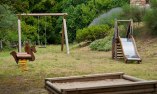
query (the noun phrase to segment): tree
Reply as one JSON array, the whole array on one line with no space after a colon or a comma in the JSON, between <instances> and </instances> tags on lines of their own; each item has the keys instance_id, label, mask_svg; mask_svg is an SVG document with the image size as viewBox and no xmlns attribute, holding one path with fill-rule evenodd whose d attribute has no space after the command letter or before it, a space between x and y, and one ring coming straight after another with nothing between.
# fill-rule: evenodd
<instances>
[{"instance_id":1,"label":"tree","mask_svg":"<svg viewBox=\"0 0 157 94\"><path fill-rule=\"evenodd\" d=\"M1 9L0 14L0 41L2 42L3 41L7 41L8 39L7 40L7 35L11 32L15 32L17 27L17 23L15 22L17 22L17 18L15 14L11 11L9 6L7 5L0 5L0 11ZM13 35L12 37L14 37Z\"/></svg>"},{"instance_id":2,"label":"tree","mask_svg":"<svg viewBox=\"0 0 157 94\"><path fill-rule=\"evenodd\" d=\"M157 17L157 0L151 0L151 8L147 10L146 15L144 17L144 21L149 29L150 29L152 34L155 35L157 35L157 21L156 23Z\"/></svg>"}]
</instances>

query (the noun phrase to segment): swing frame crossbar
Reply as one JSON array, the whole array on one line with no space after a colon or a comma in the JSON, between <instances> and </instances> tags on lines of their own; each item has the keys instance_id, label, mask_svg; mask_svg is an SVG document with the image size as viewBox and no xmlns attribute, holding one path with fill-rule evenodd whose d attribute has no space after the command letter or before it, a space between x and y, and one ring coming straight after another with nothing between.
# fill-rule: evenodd
<instances>
[{"instance_id":1,"label":"swing frame crossbar","mask_svg":"<svg viewBox=\"0 0 157 94\"><path fill-rule=\"evenodd\" d=\"M67 16L69 14L65 13L25 13L21 14L15 14L18 16Z\"/></svg>"},{"instance_id":2,"label":"swing frame crossbar","mask_svg":"<svg viewBox=\"0 0 157 94\"><path fill-rule=\"evenodd\" d=\"M22 48L21 50L22 46L21 43L22 45L21 40L21 17L26 16L62 16L63 20L62 31L62 36L61 47L61 51L63 51L64 45L64 37L65 39L66 46L67 54L70 54L69 48L68 37L67 32L66 17L68 14L66 13L30 13L26 14L28 13L25 13L21 14L16 14L18 17L18 38L19 44L18 51L21 52L22 52Z\"/></svg>"}]
</instances>

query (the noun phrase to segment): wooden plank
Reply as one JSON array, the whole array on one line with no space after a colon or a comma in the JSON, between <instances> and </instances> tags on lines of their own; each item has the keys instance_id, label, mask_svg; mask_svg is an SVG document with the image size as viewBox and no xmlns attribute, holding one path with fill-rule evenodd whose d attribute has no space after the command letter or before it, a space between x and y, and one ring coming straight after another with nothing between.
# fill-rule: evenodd
<instances>
[{"instance_id":1,"label":"wooden plank","mask_svg":"<svg viewBox=\"0 0 157 94\"><path fill-rule=\"evenodd\" d=\"M53 91L55 90L48 86L45 86L45 89L49 91L49 94L62 94L60 91L60 93L55 91Z\"/></svg>"},{"instance_id":2,"label":"wooden plank","mask_svg":"<svg viewBox=\"0 0 157 94\"><path fill-rule=\"evenodd\" d=\"M127 75L123 75L123 78L127 80L134 81L132 82L142 81L146 81L144 79L140 79L132 76Z\"/></svg>"},{"instance_id":3,"label":"wooden plank","mask_svg":"<svg viewBox=\"0 0 157 94\"><path fill-rule=\"evenodd\" d=\"M157 94L157 82L154 86L156 93Z\"/></svg>"},{"instance_id":4,"label":"wooden plank","mask_svg":"<svg viewBox=\"0 0 157 94\"><path fill-rule=\"evenodd\" d=\"M21 44L22 46L21 41L21 21L19 16L18 18L18 38L19 46L18 44L19 48L18 46L18 52L22 52L22 49Z\"/></svg>"},{"instance_id":5,"label":"wooden plank","mask_svg":"<svg viewBox=\"0 0 157 94\"><path fill-rule=\"evenodd\" d=\"M125 74L122 72L118 72L116 73L109 73L101 74L87 75L78 76L64 77L50 78L46 78L45 81L58 82L71 82L78 81L76 82L83 81L99 80L103 79L101 80L108 79L120 79L120 77L123 77L121 76Z\"/></svg>"},{"instance_id":6,"label":"wooden plank","mask_svg":"<svg viewBox=\"0 0 157 94\"><path fill-rule=\"evenodd\" d=\"M45 84L45 88L50 90L50 91L54 93L61 94L61 89L60 91L57 87L53 86L53 85L50 81L46 81Z\"/></svg>"},{"instance_id":7,"label":"wooden plank","mask_svg":"<svg viewBox=\"0 0 157 94\"><path fill-rule=\"evenodd\" d=\"M125 73L118 73L121 79L125 78L124 79L132 81L133 82L128 83L111 85L97 86L81 88L76 88L60 89L56 89L58 88L54 86L53 83L63 82L67 82L74 81L79 82L83 80L83 81L88 81L92 80L93 81L97 79L98 80L102 79L106 79L106 77L111 77L117 75L117 73L109 73L107 74L98 74L94 75L80 76L67 77L55 78L49 78L45 79L45 88L49 90L47 91L53 92L55 94L138 94L136 93L143 94L151 93L156 94L157 92L157 81L148 81L141 79L126 75L122 75ZM82 80L80 80L81 78ZM83 79L84 78L86 79Z\"/></svg>"},{"instance_id":8,"label":"wooden plank","mask_svg":"<svg viewBox=\"0 0 157 94\"><path fill-rule=\"evenodd\" d=\"M117 22L131 22L133 20L117 20Z\"/></svg>"},{"instance_id":9,"label":"wooden plank","mask_svg":"<svg viewBox=\"0 0 157 94\"><path fill-rule=\"evenodd\" d=\"M105 86L95 87L82 88L70 89L64 89L61 91L65 91L69 93L66 94L77 94L75 93L74 92L78 92L79 90L79 94L96 94L94 93L98 94L96 93L111 94L126 94L141 93L139 94L143 93L141 94L147 93L156 92L154 87L155 81L154 83L148 82L137 82L128 84L114 85ZM69 92L73 92L74 93L71 93ZM120 93L117 93L118 92Z\"/></svg>"},{"instance_id":10,"label":"wooden plank","mask_svg":"<svg viewBox=\"0 0 157 94\"><path fill-rule=\"evenodd\" d=\"M25 13L21 14L15 14L18 16L65 16L69 14L66 13Z\"/></svg>"},{"instance_id":11,"label":"wooden plank","mask_svg":"<svg viewBox=\"0 0 157 94\"><path fill-rule=\"evenodd\" d=\"M63 18L63 27L64 31L65 39L66 44L67 54L70 54L69 48L68 35L67 31L66 20L65 15Z\"/></svg>"},{"instance_id":12,"label":"wooden plank","mask_svg":"<svg viewBox=\"0 0 157 94\"><path fill-rule=\"evenodd\" d=\"M122 42L119 35L118 37L119 42L121 45L121 47L124 59L125 63L127 63L126 60L127 62L127 58L124 53L124 50L122 44Z\"/></svg>"},{"instance_id":13,"label":"wooden plank","mask_svg":"<svg viewBox=\"0 0 157 94\"><path fill-rule=\"evenodd\" d=\"M63 79L49 80L52 82L60 83L69 82L78 82L91 81L103 80L108 79L118 79L119 77L119 80L121 76L119 75L115 75L111 76L108 76L104 77L106 76L94 77L86 78L88 77L77 78Z\"/></svg>"},{"instance_id":14,"label":"wooden plank","mask_svg":"<svg viewBox=\"0 0 157 94\"><path fill-rule=\"evenodd\" d=\"M61 93L63 94L156 94L154 90L155 89L150 88L152 89L147 89L135 90L131 90L127 91L125 89L125 87L123 87L123 90L125 90L125 91L120 91L121 90L117 91L113 91L115 90L113 88L111 92L109 91L110 92L105 91L104 92L102 88L102 90L98 90L92 91L94 90L84 91L68 91L65 93ZM152 93L152 92L153 92L154 93Z\"/></svg>"}]
</instances>

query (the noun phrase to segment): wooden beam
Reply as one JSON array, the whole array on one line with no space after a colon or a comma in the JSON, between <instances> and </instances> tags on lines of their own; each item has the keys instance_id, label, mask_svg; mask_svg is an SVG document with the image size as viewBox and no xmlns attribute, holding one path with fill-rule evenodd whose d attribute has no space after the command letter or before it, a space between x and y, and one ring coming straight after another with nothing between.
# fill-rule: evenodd
<instances>
[{"instance_id":1,"label":"wooden beam","mask_svg":"<svg viewBox=\"0 0 157 94\"><path fill-rule=\"evenodd\" d=\"M20 17L23 16L63 16L63 25L62 38L62 42L61 47L62 45L61 49L63 52L63 48L64 46L63 47L64 43L64 36L65 38L67 53L67 54L71 53L69 51L69 46L68 39L67 30L66 21L65 17L69 14L65 13L24 13L22 14L16 14L18 17L18 29L19 43L19 52L21 52L21 24ZM39 30L38 31L39 33Z\"/></svg>"},{"instance_id":2,"label":"wooden beam","mask_svg":"<svg viewBox=\"0 0 157 94\"><path fill-rule=\"evenodd\" d=\"M66 44L67 54L70 54L69 48L68 37L67 31L66 20L65 15L63 18L63 26L64 30L65 40Z\"/></svg>"},{"instance_id":3,"label":"wooden beam","mask_svg":"<svg viewBox=\"0 0 157 94\"><path fill-rule=\"evenodd\" d=\"M24 13L22 14L15 14L18 16L65 16L69 14L66 13L30 13L26 14L28 13Z\"/></svg>"},{"instance_id":4,"label":"wooden beam","mask_svg":"<svg viewBox=\"0 0 157 94\"><path fill-rule=\"evenodd\" d=\"M117 20L117 22L126 22L131 21L133 20Z\"/></svg>"}]
</instances>

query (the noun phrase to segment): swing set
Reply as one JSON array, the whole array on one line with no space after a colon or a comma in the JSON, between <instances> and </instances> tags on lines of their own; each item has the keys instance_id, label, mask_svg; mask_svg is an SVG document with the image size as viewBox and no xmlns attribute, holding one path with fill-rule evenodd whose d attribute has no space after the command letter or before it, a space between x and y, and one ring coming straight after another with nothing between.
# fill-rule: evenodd
<instances>
[{"instance_id":1,"label":"swing set","mask_svg":"<svg viewBox=\"0 0 157 94\"><path fill-rule=\"evenodd\" d=\"M41 16L45 16L45 20L46 22L46 16L62 16L63 20L62 33L62 37L61 41L62 39L61 44L61 51L63 51L64 45L64 40L66 44L66 50L67 54L70 54L69 47L68 38L67 31L66 20L66 16L69 14L65 13L30 13L28 14L24 13L22 14L17 14L18 18L18 42L19 44L18 51L21 52L22 45L21 40L21 17L26 16L37 16L38 18L38 44L42 44L40 42L39 27L39 17ZM45 23L45 27L44 38L45 36L44 41L44 46L39 46L42 47L46 47L46 40L47 42L46 35L46 23Z\"/></svg>"}]
</instances>

